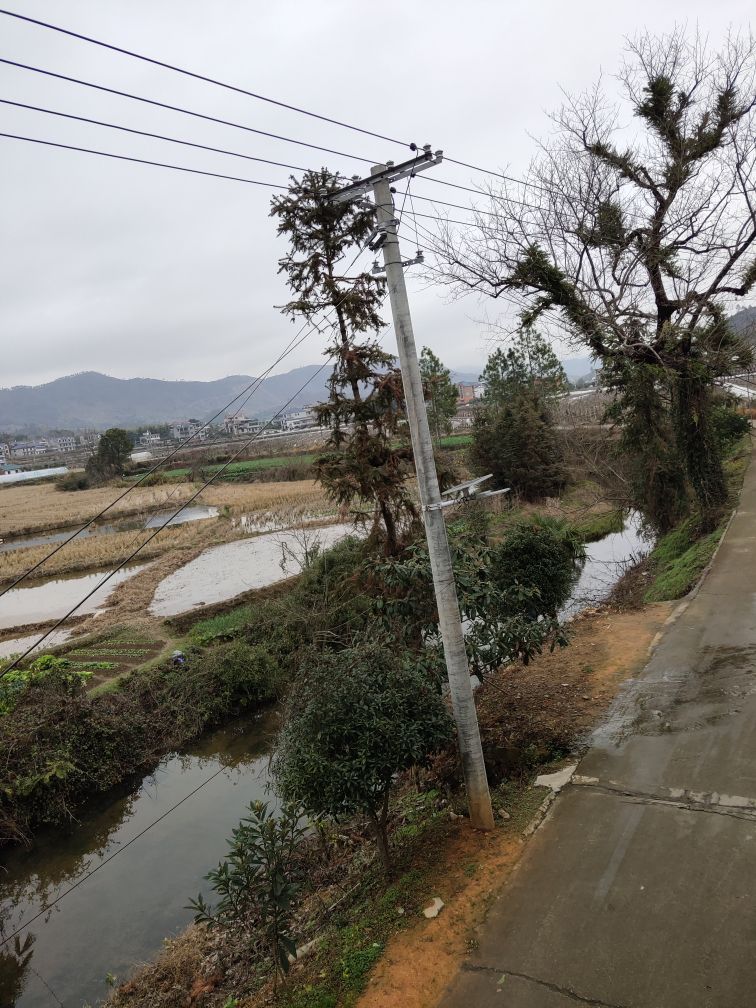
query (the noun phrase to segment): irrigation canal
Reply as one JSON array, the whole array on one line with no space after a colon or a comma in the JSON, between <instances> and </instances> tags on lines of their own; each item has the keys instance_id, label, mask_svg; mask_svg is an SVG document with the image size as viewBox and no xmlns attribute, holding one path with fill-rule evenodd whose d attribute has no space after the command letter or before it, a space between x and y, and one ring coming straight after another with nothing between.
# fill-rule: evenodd
<instances>
[{"instance_id":1,"label":"irrigation canal","mask_svg":"<svg viewBox=\"0 0 756 1008\"><path fill-rule=\"evenodd\" d=\"M186 906L189 897L206 890L203 877L225 854L225 840L251 800L271 798L266 789L268 760L278 716L273 711L262 718L239 720L209 735L183 752L165 757L153 772L107 795L81 813L80 823L68 836L58 832L41 835L30 850L11 850L0 865L0 926L8 936L81 879L83 883L21 933L18 946L12 941L0 948L0 1007L5 1008L77 1008L107 997L106 974L127 977L137 964L158 952L163 939L180 931L193 918ZM641 537L639 516L630 514L624 530L592 544L563 615L568 617L606 596L628 562L648 546ZM236 570L249 572L248 548L266 536L227 545L237 548L231 564L224 545L205 552L213 555L206 586ZM220 774L90 878L85 877L218 770ZM279 544L265 563L269 573L286 576L280 567L280 537L268 537ZM345 533L342 528L326 538L329 543Z\"/></svg>"}]
</instances>

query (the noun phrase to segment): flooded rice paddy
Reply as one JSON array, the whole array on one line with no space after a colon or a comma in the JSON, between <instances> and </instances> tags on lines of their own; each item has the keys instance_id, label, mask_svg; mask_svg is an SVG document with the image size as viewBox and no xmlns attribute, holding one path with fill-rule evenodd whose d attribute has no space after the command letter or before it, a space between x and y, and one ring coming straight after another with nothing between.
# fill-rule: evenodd
<instances>
[{"instance_id":1,"label":"flooded rice paddy","mask_svg":"<svg viewBox=\"0 0 756 1008\"><path fill-rule=\"evenodd\" d=\"M97 588L111 569L104 569L85 574L60 575L42 583L12 589L0 597L0 630L44 622L50 622L60 619L81 599L93 589L97 589L77 610L77 614L92 614L103 604L117 585L132 577L144 568L146 564L135 563L126 566L111 576L101 587Z\"/></svg>"},{"instance_id":2,"label":"flooded rice paddy","mask_svg":"<svg viewBox=\"0 0 756 1008\"><path fill-rule=\"evenodd\" d=\"M0 659L23 653L40 639L41 631L37 633L0 641ZM48 650L66 642L72 634L71 630L60 629L49 634L41 645L34 647L32 653L42 650Z\"/></svg>"},{"instance_id":3,"label":"flooded rice paddy","mask_svg":"<svg viewBox=\"0 0 756 1008\"><path fill-rule=\"evenodd\" d=\"M209 548L198 557L163 580L157 588L149 610L152 615L166 617L185 612L202 605L226 601L249 590L262 588L300 573L305 552L318 545L325 549L351 534L357 534L351 524L336 524L321 528L299 529L261 535Z\"/></svg>"},{"instance_id":4,"label":"flooded rice paddy","mask_svg":"<svg viewBox=\"0 0 756 1008\"><path fill-rule=\"evenodd\" d=\"M147 517L134 516L102 524L96 523L76 534L76 529L72 527L59 529L41 533L8 537L0 542L0 553L28 547L64 542L75 535L77 540L94 537L115 532L130 531L177 525L217 517L220 511L217 507L201 505L190 505L174 515L175 509L159 511Z\"/></svg>"}]
</instances>

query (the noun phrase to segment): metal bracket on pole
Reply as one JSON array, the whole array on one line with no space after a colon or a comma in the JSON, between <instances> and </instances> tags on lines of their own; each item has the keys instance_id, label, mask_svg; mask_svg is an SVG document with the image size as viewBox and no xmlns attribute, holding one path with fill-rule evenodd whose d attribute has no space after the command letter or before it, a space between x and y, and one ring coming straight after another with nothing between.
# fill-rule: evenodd
<instances>
[{"instance_id":1,"label":"metal bracket on pole","mask_svg":"<svg viewBox=\"0 0 756 1008\"><path fill-rule=\"evenodd\" d=\"M414 158L398 165L388 162L385 170L366 179L354 177L353 182L329 197L331 201L338 203L352 201L367 193L371 192L376 181L383 180L393 183L403 178L415 175L439 164L443 159L443 151L431 152L431 145L425 145Z\"/></svg>"},{"instance_id":2,"label":"metal bracket on pole","mask_svg":"<svg viewBox=\"0 0 756 1008\"><path fill-rule=\"evenodd\" d=\"M486 481L492 478L494 474L489 474L452 487L443 492L442 496L451 498L425 506L422 510L438 510L458 504L505 494L510 492L510 488L497 490L479 491L478 487Z\"/></svg>"},{"instance_id":3,"label":"metal bracket on pole","mask_svg":"<svg viewBox=\"0 0 756 1008\"><path fill-rule=\"evenodd\" d=\"M416 256L411 259L401 261L402 267L408 267L413 265L422 264L425 262L423 251L418 249ZM385 267L381 267L376 259L371 270L372 274L377 275L385 274L386 270Z\"/></svg>"}]
</instances>

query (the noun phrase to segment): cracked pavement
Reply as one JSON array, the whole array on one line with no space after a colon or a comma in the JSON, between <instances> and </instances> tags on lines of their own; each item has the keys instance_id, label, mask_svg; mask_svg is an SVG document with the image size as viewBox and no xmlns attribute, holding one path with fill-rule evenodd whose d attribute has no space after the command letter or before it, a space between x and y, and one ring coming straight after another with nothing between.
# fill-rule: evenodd
<instances>
[{"instance_id":1,"label":"cracked pavement","mask_svg":"<svg viewBox=\"0 0 756 1008\"><path fill-rule=\"evenodd\" d=\"M477 936L477 947L443 998L441 1008L564 1008L577 1005L615 1008L749 1008L756 1003L756 465L748 467L740 504L704 584L668 627L640 678L627 683L570 782L557 795L542 825L529 842L520 865L491 906Z\"/></svg>"}]
</instances>

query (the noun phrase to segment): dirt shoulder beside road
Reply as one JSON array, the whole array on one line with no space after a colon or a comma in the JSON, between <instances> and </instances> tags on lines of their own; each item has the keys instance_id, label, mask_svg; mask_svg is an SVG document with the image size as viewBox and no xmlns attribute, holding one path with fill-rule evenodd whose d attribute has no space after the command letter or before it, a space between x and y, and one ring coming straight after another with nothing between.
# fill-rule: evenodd
<instances>
[{"instance_id":1,"label":"dirt shoulder beside road","mask_svg":"<svg viewBox=\"0 0 756 1008\"><path fill-rule=\"evenodd\" d=\"M483 687L478 702L482 733L489 744L505 741L516 733L539 733L555 741L584 736L607 710L621 685L641 671L648 659L649 649L674 607L671 603L660 603L637 611L621 613L605 610L586 614L573 623L573 635L568 648L539 657L526 668L513 667L503 670ZM438 894L446 904L438 919L419 921L393 938L358 1004L360 1008L433 1008L474 944L474 928L480 924L491 901L514 870L527 842L520 829L514 836L507 827L488 834L475 832L465 821L445 852L445 867L437 876ZM517 808L510 813L516 820Z\"/></svg>"}]
</instances>

